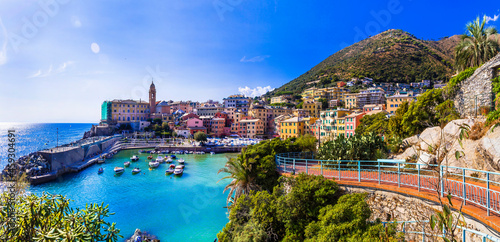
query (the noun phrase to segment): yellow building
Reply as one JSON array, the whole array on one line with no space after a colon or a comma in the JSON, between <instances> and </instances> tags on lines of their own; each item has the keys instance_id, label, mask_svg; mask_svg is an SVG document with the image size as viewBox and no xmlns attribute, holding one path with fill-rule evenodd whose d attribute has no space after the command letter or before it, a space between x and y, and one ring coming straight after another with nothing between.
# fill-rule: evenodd
<instances>
[{"instance_id":1,"label":"yellow building","mask_svg":"<svg viewBox=\"0 0 500 242\"><path fill-rule=\"evenodd\" d=\"M313 88L309 88L303 91L301 95L303 99L314 99L315 93L317 89L318 88L311 87Z\"/></svg>"},{"instance_id":2,"label":"yellow building","mask_svg":"<svg viewBox=\"0 0 500 242\"><path fill-rule=\"evenodd\" d=\"M322 103L317 101L310 100L306 100L303 104L303 109L308 111L310 116L313 117L319 117L322 107Z\"/></svg>"},{"instance_id":3,"label":"yellow building","mask_svg":"<svg viewBox=\"0 0 500 242\"><path fill-rule=\"evenodd\" d=\"M357 108L357 93L347 93L349 94L345 94L344 99L345 107L349 109L356 108Z\"/></svg>"},{"instance_id":4,"label":"yellow building","mask_svg":"<svg viewBox=\"0 0 500 242\"><path fill-rule=\"evenodd\" d=\"M344 95L348 93L347 92L344 88L334 87L330 87L318 89L319 88L311 88L307 89L301 94L304 100L313 100L311 99L317 100L322 99L331 100L333 99L338 100L344 100Z\"/></svg>"},{"instance_id":5,"label":"yellow building","mask_svg":"<svg viewBox=\"0 0 500 242\"><path fill-rule=\"evenodd\" d=\"M292 96L290 95L280 95L282 96L272 97L271 100L271 104L280 103L289 103L292 98Z\"/></svg>"},{"instance_id":6,"label":"yellow building","mask_svg":"<svg viewBox=\"0 0 500 242\"><path fill-rule=\"evenodd\" d=\"M399 107L403 102L412 102L416 100L416 98L415 96L405 95L392 95L394 96L387 97L387 110L390 114L394 114Z\"/></svg>"},{"instance_id":7,"label":"yellow building","mask_svg":"<svg viewBox=\"0 0 500 242\"><path fill-rule=\"evenodd\" d=\"M284 140L289 138L302 136L303 135L305 130L304 126L304 122L302 118L296 117L288 119L287 119L281 122L280 127L280 138Z\"/></svg>"},{"instance_id":8,"label":"yellow building","mask_svg":"<svg viewBox=\"0 0 500 242\"><path fill-rule=\"evenodd\" d=\"M126 123L144 121L148 119L150 115L149 107L149 103L144 101L126 100L112 100L111 103L111 119L117 123Z\"/></svg>"},{"instance_id":9,"label":"yellow building","mask_svg":"<svg viewBox=\"0 0 500 242\"><path fill-rule=\"evenodd\" d=\"M314 125L318 119L319 118L313 117L309 117L307 118L303 118L304 124L304 135L307 134L309 134L315 136L313 128Z\"/></svg>"}]
</instances>

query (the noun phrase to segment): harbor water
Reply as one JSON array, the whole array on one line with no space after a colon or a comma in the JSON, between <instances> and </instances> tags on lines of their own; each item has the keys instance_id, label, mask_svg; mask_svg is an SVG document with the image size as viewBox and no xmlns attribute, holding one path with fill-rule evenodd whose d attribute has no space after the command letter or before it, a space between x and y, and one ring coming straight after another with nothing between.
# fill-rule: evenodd
<instances>
[{"instance_id":1,"label":"harbor water","mask_svg":"<svg viewBox=\"0 0 500 242\"><path fill-rule=\"evenodd\" d=\"M155 235L162 241L214 241L217 233L228 222L226 204L227 193L223 194L223 190L229 181L225 180L218 182L225 174L217 174L218 170L224 166L229 154L181 155L176 156L185 159L185 169L182 176L166 175L165 171L168 167L168 163L161 164L157 169L149 170L147 157L149 154L139 154L137 150L123 150L103 164L96 164L80 172L66 175L55 181L30 187L29 191L40 195L44 192L63 195L72 200L71 207L84 209L87 203L101 203L108 204L110 211L116 213L105 220L111 222L116 222L121 234L125 237L122 241L131 236L137 228ZM16 153L18 157L39 150L55 147L57 138L59 139L59 145L73 142L81 138L84 132L89 130L92 124L12 124L0 123L0 165L2 169L7 163L6 159L7 149L7 130L13 127L16 131ZM113 169L117 166L123 167L123 163L130 160L131 155L138 155L140 160L131 164L122 175L115 175ZM131 171L138 166L142 171L138 174L133 175ZM101 166L105 171L101 174L96 173ZM175 161L171 164L179 164Z\"/></svg>"}]
</instances>

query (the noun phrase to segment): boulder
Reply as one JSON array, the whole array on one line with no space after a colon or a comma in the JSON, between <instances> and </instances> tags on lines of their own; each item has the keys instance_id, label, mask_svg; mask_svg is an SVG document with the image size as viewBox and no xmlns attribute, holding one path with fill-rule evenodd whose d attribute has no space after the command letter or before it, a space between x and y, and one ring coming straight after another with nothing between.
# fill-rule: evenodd
<instances>
[{"instance_id":1,"label":"boulder","mask_svg":"<svg viewBox=\"0 0 500 242\"><path fill-rule=\"evenodd\" d=\"M499 169L500 165L500 127L498 127L494 129L493 128L489 130L485 136L479 140L479 144L486 157L489 158L489 162L495 169Z\"/></svg>"},{"instance_id":2,"label":"boulder","mask_svg":"<svg viewBox=\"0 0 500 242\"><path fill-rule=\"evenodd\" d=\"M435 147L435 146L440 144L441 134L441 128L439 127L432 127L424 130L418 137L419 139L420 149L425 151L429 151L429 147L431 146Z\"/></svg>"}]
</instances>

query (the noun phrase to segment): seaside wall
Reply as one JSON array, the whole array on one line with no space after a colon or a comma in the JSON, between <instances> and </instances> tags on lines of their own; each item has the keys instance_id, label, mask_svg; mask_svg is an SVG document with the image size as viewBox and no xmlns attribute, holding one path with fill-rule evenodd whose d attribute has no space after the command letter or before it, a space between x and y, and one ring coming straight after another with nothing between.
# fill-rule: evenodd
<instances>
[{"instance_id":1,"label":"seaside wall","mask_svg":"<svg viewBox=\"0 0 500 242\"><path fill-rule=\"evenodd\" d=\"M58 170L62 168L67 167L71 164L78 161L82 161L84 158L85 153L83 149L79 147L72 147L74 148L69 148L66 150L59 152L50 152L50 150L46 151L42 151L38 152L40 154L46 159L48 160L51 166L51 170Z\"/></svg>"},{"instance_id":2,"label":"seaside wall","mask_svg":"<svg viewBox=\"0 0 500 242\"><path fill-rule=\"evenodd\" d=\"M85 155L85 158L89 158L94 156L99 153L101 153L101 150L98 144L94 144L89 146L87 151Z\"/></svg>"},{"instance_id":3,"label":"seaside wall","mask_svg":"<svg viewBox=\"0 0 500 242\"><path fill-rule=\"evenodd\" d=\"M491 109L495 106L493 102L494 98L492 90L492 79L498 75L498 69L500 66L500 54L499 54L490 60L477 69L472 76L463 81L459 84L459 88L455 97L454 100L455 107L462 117L472 117L476 115L480 115L480 111L481 107L487 107Z\"/></svg>"}]
</instances>

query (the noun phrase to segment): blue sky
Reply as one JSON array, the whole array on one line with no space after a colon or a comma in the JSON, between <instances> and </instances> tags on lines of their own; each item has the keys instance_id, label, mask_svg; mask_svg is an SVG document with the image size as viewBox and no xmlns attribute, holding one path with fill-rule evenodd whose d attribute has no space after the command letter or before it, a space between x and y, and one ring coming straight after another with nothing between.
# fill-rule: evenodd
<instances>
[{"instance_id":1,"label":"blue sky","mask_svg":"<svg viewBox=\"0 0 500 242\"><path fill-rule=\"evenodd\" d=\"M486 14L492 18L489 24L497 25L500 6L497 1L482 1L473 4L463 1L390 0L386 1L260 1L238 0L173 0L153 1L111 0L105 1L85 0L47 0L35 1L1 0L0 5L0 122L98 122L100 115L100 105L104 100L134 98L146 99L148 85L154 77L159 99L204 101L208 99L220 100L229 95L242 92L253 95L278 87L302 74L330 55L362 38L389 29L402 29L424 39L435 39L464 32L465 24L479 15Z\"/></svg>"}]
</instances>

